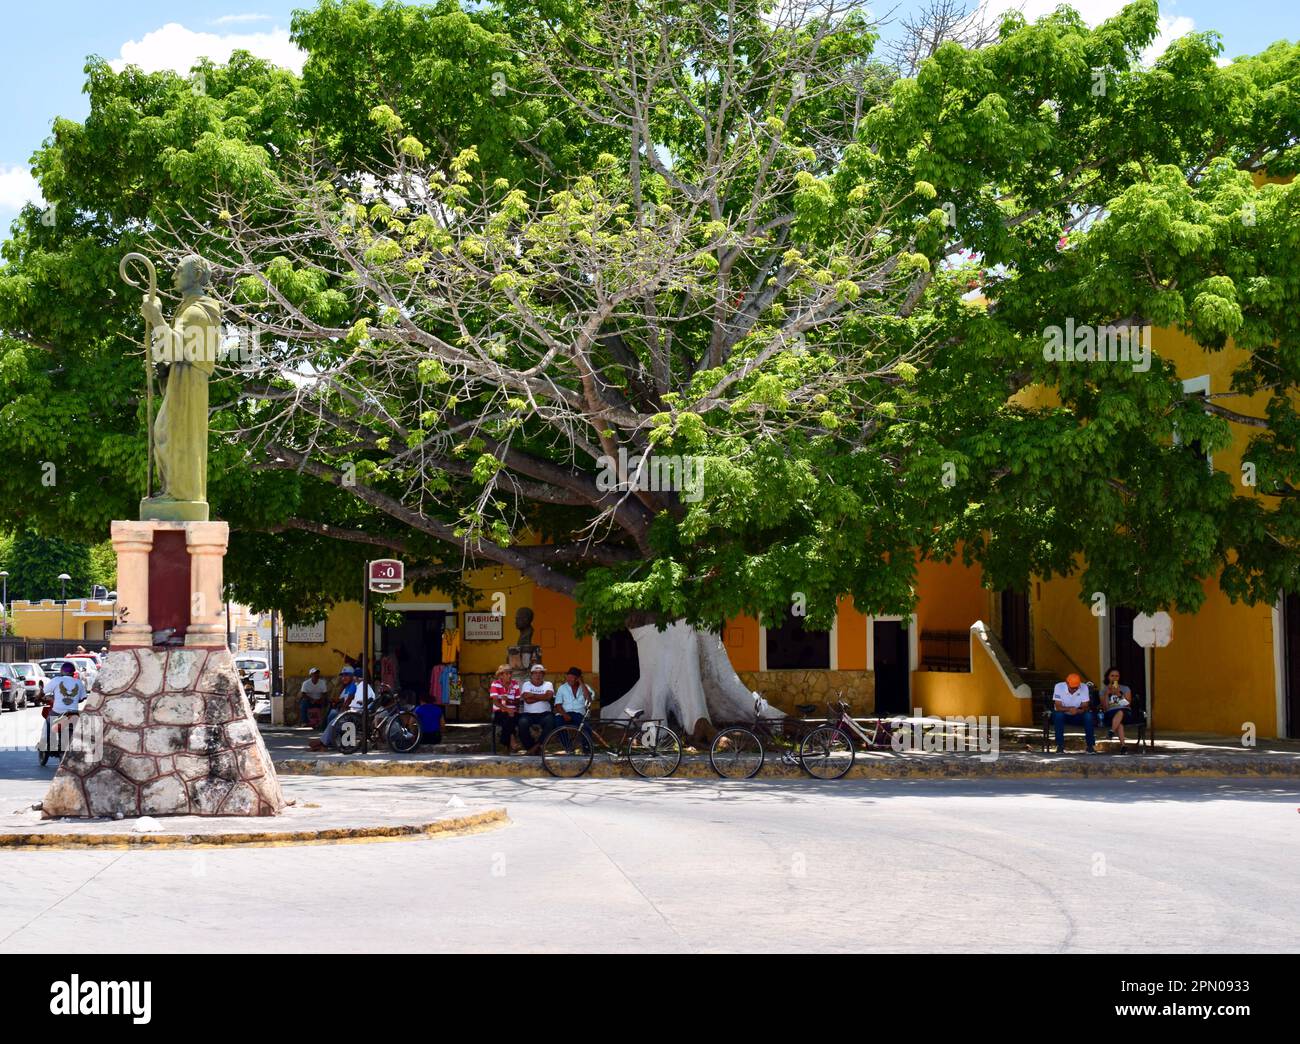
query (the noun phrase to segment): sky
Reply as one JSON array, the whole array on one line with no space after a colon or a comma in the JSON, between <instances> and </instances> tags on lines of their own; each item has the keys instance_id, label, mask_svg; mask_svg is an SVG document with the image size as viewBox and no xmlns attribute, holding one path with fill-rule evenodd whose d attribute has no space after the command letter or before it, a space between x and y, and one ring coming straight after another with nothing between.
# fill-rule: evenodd
<instances>
[{"instance_id":1,"label":"sky","mask_svg":"<svg viewBox=\"0 0 1300 1044\"><path fill-rule=\"evenodd\" d=\"M120 66L132 62L149 70L172 68L185 72L200 55L222 60L238 46L298 71L303 57L288 38L292 10L311 5L312 0L242 0L153 0L128 0L110 5L102 0L26 0L0 6L0 205L0 229L6 229L26 199L39 200L39 191L28 171L29 158L47 136L56 115L82 120L89 110L83 91L85 58L94 53ZM1300 39L1300 2L1285 0L1161 0L1162 34L1157 50L1187 31L1213 29L1223 36L1226 57L1259 51L1276 39ZM1074 0L1072 6L1094 25L1122 7L1124 0ZM1059 0L983 0L993 11L1020 6L1031 19L1049 12ZM922 0L882 0L878 9L896 17L920 6Z\"/></svg>"}]
</instances>

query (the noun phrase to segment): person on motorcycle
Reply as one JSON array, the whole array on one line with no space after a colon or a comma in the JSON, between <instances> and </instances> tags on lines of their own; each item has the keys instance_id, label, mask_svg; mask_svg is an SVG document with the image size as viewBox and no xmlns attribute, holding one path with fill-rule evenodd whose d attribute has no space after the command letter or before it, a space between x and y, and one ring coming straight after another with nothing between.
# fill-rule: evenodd
<instances>
[{"instance_id":1,"label":"person on motorcycle","mask_svg":"<svg viewBox=\"0 0 1300 1044\"><path fill-rule=\"evenodd\" d=\"M73 663L65 661L60 668L61 673L46 692L53 696L52 716L60 721L60 746L66 745L71 736L71 728L79 713L80 707L87 697L84 683L75 676L75 667ZM64 718L68 718L68 723L65 727L60 720ZM51 729L55 727L52 722Z\"/></svg>"}]
</instances>

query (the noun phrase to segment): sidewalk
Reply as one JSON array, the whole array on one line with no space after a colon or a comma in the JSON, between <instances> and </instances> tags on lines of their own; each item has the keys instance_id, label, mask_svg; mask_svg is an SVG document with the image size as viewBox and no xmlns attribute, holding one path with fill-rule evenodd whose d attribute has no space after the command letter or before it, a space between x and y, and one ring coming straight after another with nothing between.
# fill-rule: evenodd
<instances>
[{"instance_id":1,"label":"sidewalk","mask_svg":"<svg viewBox=\"0 0 1300 1044\"><path fill-rule=\"evenodd\" d=\"M1115 742L1098 741L1098 756L1084 753L1081 736L1067 736L1067 754L1041 754L1039 730L1002 728L996 757L975 752L877 751L859 753L851 775L868 778L1094 777L1177 776L1239 777L1300 777L1300 741L1272 740L1247 749L1234 737L1174 733L1160 734L1154 752L1118 754ZM443 730L448 743L403 755L383 749L362 756L310 751L307 742L315 734L301 727L262 727L263 737L280 775L484 777L489 778L548 777L539 757L493 755L485 752L487 725L451 724ZM676 777L718 779L709 762L707 748L686 747ZM782 762L779 752L769 751L759 776L771 778L806 778L799 766ZM602 778L636 776L629 765L598 753L587 775Z\"/></svg>"},{"instance_id":2,"label":"sidewalk","mask_svg":"<svg viewBox=\"0 0 1300 1044\"><path fill-rule=\"evenodd\" d=\"M372 790L308 777L284 780L285 797L290 803L280 815L271 817L157 816L117 820L108 818L43 820L38 805L48 782L40 777L13 783L0 810L0 849L125 848L200 848L212 846L279 846L293 844L351 843L459 836L507 825L508 817L498 802L471 797L468 802L456 795L393 791L377 802Z\"/></svg>"}]
</instances>

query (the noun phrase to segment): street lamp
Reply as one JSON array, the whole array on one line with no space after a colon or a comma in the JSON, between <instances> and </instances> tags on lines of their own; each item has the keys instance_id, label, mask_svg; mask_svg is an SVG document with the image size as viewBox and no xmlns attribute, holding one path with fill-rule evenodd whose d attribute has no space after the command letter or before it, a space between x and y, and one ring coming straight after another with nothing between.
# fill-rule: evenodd
<instances>
[{"instance_id":1,"label":"street lamp","mask_svg":"<svg viewBox=\"0 0 1300 1044\"><path fill-rule=\"evenodd\" d=\"M60 639L64 640L64 618L66 606L66 584L71 578L69 574L65 573L61 573L58 578L61 584L60 626Z\"/></svg>"}]
</instances>

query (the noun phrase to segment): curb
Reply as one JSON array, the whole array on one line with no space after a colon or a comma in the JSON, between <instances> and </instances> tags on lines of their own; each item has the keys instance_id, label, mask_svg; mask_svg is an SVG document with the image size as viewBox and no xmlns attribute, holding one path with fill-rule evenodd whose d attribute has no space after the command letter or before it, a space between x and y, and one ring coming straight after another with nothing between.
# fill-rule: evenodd
<instances>
[{"instance_id":1,"label":"curb","mask_svg":"<svg viewBox=\"0 0 1300 1044\"><path fill-rule=\"evenodd\" d=\"M1137 776L1252 778L1300 778L1300 758L1268 759L1239 756L1209 759L1171 755L1120 755L1085 761L1086 755L1066 755L1048 760L1023 760L1004 757L993 763L980 762L972 758L917 758L861 755L845 778L888 779L962 778L1129 778ZM274 761L280 775L427 777L458 778L552 778L537 758L508 758L486 755L473 758L344 760L340 759L290 758ZM684 758L673 778L720 780L706 757ZM627 763L596 760L583 778L638 778ZM768 759L756 779L811 779L798 767Z\"/></svg>"},{"instance_id":2,"label":"curb","mask_svg":"<svg viewBox=\"0 0 1300 1044\"><path fill-rule=\"evenodd\" d=\"M241 847L352 843L467 835L503 826L510 821L504 809L491 809L485 812L421 823L384 826L346 827L276 831L230 831L217 833L155 834L118 833L92 834L57 833L52 831L0 834L0 849L29 849L50 850L96 848L185 848L189 849L230 846Z\"/></svg>"}]
</instances>

